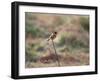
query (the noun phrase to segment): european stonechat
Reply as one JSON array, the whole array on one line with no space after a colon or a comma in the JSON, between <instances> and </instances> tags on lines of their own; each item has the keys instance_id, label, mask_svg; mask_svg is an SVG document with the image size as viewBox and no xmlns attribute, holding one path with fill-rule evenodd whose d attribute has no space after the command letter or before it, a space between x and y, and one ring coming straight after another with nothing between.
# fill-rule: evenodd
<instances>
[{"instance_id":1,"label":"european stonechat","mask_svg":"<svg viewBox=\"0 0 100 81\"><path fill-rule=\"evenodd\" d=\"M56 38L57 34L57 32L53 32L49 37L47 40L47 41L52 40L54 40Z\"/></svg>"}]
</instances>

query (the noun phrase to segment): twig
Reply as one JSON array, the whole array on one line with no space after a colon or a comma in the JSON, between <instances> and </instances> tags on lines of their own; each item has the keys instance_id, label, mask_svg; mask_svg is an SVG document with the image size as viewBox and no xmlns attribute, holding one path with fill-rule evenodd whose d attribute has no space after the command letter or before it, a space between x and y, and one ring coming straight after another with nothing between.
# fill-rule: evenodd
<instances>
[{"instance_id":1,"label":"twig","mask_svg":"<svg viewBox=\"0 0 100 81\"><path fill-rule=\"evenodd\" d=\"M50 47L47 47L47 50L48 48L50 55L51 53ZM49 46L49 43L46 44Z\"/></svg>"},{"instance_id":2,"label":"twig","mask_svg":"<svg viewBox=\"0 0 100 81\"><path fill-rule=\"evenodd\" d=\"M58 65L59 67L60 65L60 63L59 58L56 51L53 39L52 42L53 46L55 53L55 54L57 58L56 61L57 59Z\"/></svg>"}]
</instances>

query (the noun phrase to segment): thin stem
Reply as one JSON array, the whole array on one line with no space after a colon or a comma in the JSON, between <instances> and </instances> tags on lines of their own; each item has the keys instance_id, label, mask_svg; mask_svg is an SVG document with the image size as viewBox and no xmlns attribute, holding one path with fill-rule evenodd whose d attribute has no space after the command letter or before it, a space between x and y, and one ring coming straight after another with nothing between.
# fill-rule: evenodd
<instances>
[{"instance_id":1,"label":"thin stem","mask_svg":"<svg viewBox=\"0 0 100 81\"><path fill-rule=\"evenodd\" d=\"M55 46L53 41L52 39L53 49L54 47L55 54L57 58L58 66L60 66L60 63L59 58L56 51Z\"/></svg>"},{"instance_id":2,"label":"thin stem","mask_svg":"<svg viewBox=\"0 0 100 81\"><path fill-rule=\"evenodd\" d=\"M50 54L51 54L51 52L50 48L49 43L47 43L48 47L46 48L48 49Z\"/></svg>"}]
</instances>

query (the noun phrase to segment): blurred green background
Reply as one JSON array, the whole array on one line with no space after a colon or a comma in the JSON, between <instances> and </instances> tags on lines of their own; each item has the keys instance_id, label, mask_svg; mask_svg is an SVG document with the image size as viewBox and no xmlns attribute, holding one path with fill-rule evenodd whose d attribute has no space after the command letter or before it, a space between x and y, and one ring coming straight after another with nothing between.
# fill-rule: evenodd
<instances>
[{"instance_id":1,"label":"blurred green background","mask_svg":"<svg viewBox=\"0 0 100 81\"><path fill-rule=\"evenodd\" d=\"M57 66L57 64L56 63L52 61L52 57L49 53L47 47L48 46L46 42L47 42L46 40L50 35L53 31L57 31L58 33L56 39L54 41L56 47L57 53L60 57L59 59L60 59L61 66L71 66L84 65L88 65L89 63L89 16L87 15L71 15L55 14L37 13L29 12L25 12L25 41L26 39L25 46L25 66L26 68L43 67L50 67ZM41 57L44 62L46 59L47 63L41 62ZM54 52L52 46L50 48L52 53Z\"/></svg>"}]
</instances>

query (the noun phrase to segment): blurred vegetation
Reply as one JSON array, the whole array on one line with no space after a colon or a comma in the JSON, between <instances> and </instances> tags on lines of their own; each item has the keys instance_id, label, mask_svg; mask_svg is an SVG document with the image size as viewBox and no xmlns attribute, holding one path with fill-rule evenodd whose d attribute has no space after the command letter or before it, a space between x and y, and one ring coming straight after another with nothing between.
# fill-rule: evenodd
<instances>
[{"instance_id":1,"label":"blurred vegetation","mask_svg":"<svg viewBox=\"0 0 100 81\"><path fill-rule=\"evenodd\" d=\"M37 60L37 53L33 50L30 48L26 48L26 59L25 60L29 62L36 62Z\"/></svg>"},{"instance_id":2,"label":"blurred vegetation","mask_svg":"<svg viewBox=\"0 0 100 81\"><path fill-rule=\"evenodd\" d=\"M61 38L58 44L59 48L60 47L66 46L61 50L65 51L66 51L66 50L71 52L72 51L77 50L83 48L85 49L84 52L89 52L89 48L88 50L89 46L90 45L86 45L83 41L79 40L76 39L78 38L73 37L69 37L67 38L63 36L61 36Z\"/></svg>"},{"instance_id":3,"label":"blurred vegetation","mask_svg":"<svg viewBox=\"0 0 100 81\"><path fill-rule=\"evenodd\" d=\"M85 30L89 32L89 17L80 17L80 23L84 29Z\"/></svg>"},{"instance_id":4,"label":"blurred vegetation","mask_svg":"<svg viewBox=\"0 0 100 81\"><path fill-rule=\"evenodd\" d=\"M26 38L27 36L27 35L31 34L33 38L34 37L42 37L44 33L43 34L43 30L42 32L39 28L35 27L28 27L30 26L26 27Z\"/></svg>"},{"instance_id":5,"label":"blurred vegetation","mask_svg":"<svg viewBox=\"0 0 100 81\"><path fill-rule=\"evenodd\" d=\"M38 61L40 57L42 57L47 54L46 45L46 41L45 41L50 35L53 31L57 31L58 32L57 39L54 40L56 47L58 55L59 54L63 55L64 53L69 54L76 53L77 54L79 50L81 52L79 53L89 54L89 21L89 16L67 15L48 14L39 14L28 12L26 12L25 15L25 38L26 36L25 51L26 55L25 58L25 62L28 63L28 65L26 67L30 66L29 64L32 63L37 63L38 66L37 60ZM74 54L73 58L76 55ZM51 49L53 48L51 47L50 47Z\"/></svg>"},{"instance_id":6,"label":"blurred vegetation","mask_svg":"<svg viewBox=\"0 0 100 81\"><path fill-rule=\"evenodd\" d=\"M66 44L66 38L63 36L62 35L58 44L60 46L62 46Z\"/></svg>"}]
</instances>

